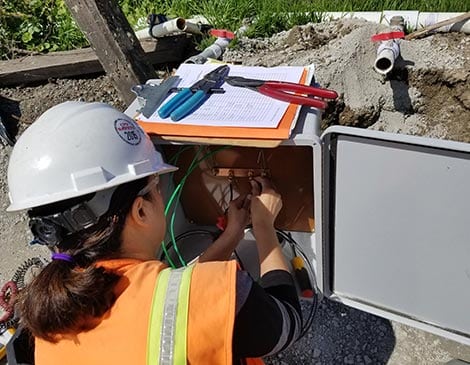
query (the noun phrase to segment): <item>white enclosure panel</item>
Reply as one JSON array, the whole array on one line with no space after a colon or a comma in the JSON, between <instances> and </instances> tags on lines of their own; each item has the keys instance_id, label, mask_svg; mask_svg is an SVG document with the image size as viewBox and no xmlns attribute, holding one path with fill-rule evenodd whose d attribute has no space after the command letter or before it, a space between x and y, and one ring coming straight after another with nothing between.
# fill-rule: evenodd
<instances>
[{"instance_id":1,"label":"white enclosure panel","mask_svg":"<svg viewBox=\"0 0 470 365\"><path fill-rule=\"evenodd\" d=\"M470 333L470 160L468 153L394 142L349 136L338 136L336 150L335 185L333 189L334 207L331 251L332 269L332 288L335 294L373 305L377 307L465 335Z\"/></svg>"}]
</instances>

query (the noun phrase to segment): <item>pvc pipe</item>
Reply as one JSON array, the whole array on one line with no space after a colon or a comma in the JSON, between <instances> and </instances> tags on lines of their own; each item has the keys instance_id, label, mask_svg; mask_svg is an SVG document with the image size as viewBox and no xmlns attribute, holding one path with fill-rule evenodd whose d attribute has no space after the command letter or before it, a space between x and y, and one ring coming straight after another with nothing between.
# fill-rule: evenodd
<instances>
[{"instance_id":1,"label":"pvc pipe","mask_svg":"<svg viewBox=\"0 0 470 365\"><path fill-rule=\"evenodd\" d=\"M200 53L187 59L184 63L197 64L202 64L206 62L208 58L217 59L222 55L226 48L229 44L231 40L227 38L217 38L217 40L210 46L205 49Z\"/></svg>"},{"instance_id":2,"label":"pvc pipe","mask_svg":"<svg viewBox=\"0 0 470 365\"><path fill-rule=\"evenodd\" d=\"M201 34L201 29L199 25L200 24L193 23L186 20L184 29L182 30L187 33L197 34Z\"/></svg>"},{"instance_id":3,"label":"pvc pipe","mask_svg":"<svg viewBox=\"0 0 470 365\"><path fill-rule=\"evenodd\" d=\"M398 42L389 40L391 41L382 42L379 46L377 52L377 57L374 64L374 67L377 72L383 75L385 75L391 71L394 67L394 63L396 59L400 53L400 50Z\"/></svg>"},{"instance_id":4,"label":"pvc pipe","mask_svg":"<svg viewBox=\"0 0 470 365\"><path fill-rule=\"evenodd\" d=\"M327 12L323 13L326 20L333 20L347 18L360 18L372 22L383 24L389 24L390 20L393 16L404 16L406 27L412 30L416 30L463 14L465 13L449 12L442 13L432 12L428 12L393 10L387 10L382 12ZM439 31L459 31L470 35L470 20L467 21L439 28ZM205 24L209 24L206 18L201 15L199 15L185 21L188 23L194 23L190 27L199 23ZM138 39L150 38L148 29L144 29L135 32Z\"/></svg>"},{"instance_id":5,"label":"pvc pipe","mask_svg":"<svg viewBox=\"0 0 470 365\"><path fill-rule=\"evenodd\" d=\"M150 34L149 33L149 29L147 28L143 29L142 29L135 31L135 36L136 34L137 39L141 40L149 38L151 38Z\"/></svg>"},{"instance_id":6,"label":"pvc pipe","mask_svg":"<svg viewBox=\"0 0 470 365\"><path fill-rule=\"evenodd\" d=\"M379 46L377 51L377 55L376 59L374 63L374 69L380 74L385 75L389 73L394 67L394 63L396 59L400 54L400 50L399 39L391 39L382 41ZM390 32L404 32L404 16L395 16L390 19Z\"/></svg>"},{"instance_id":7,"label":"pvc pipe","mask_svg":"<svg viewBox=\"0 0 470 365\"><path fill-rule=\"evenodd\" d=\"M183 18L174 18L163 23L157 24L153 26L151 30L147 29L140 30L136 32L137 39L141 39L148 38L151 36L156 37L156 38L165 36L169 34L175 33L179 33L183 32L195 34L200 34L201 32L199 25L188 21Z\"/></svg>"},{"instance_id":8,"label":"pvc pipe","mask_svg":"<svg viewBox=\"0 0 470 365\"><path fill-rule=\"evenodd\" d=\"M391 10L387 10L382 12L325 12L324 15L326 19L333 20L347 18L361 18L368 21L383 24L390 24L391 17L398 16L402 16L405 21L406 27L415 30L438 23L439 22L465 14L466 13L449 12L443 13L411 11ZM439 28L439 31L459 31L470 35L470 20L466 21Z\"/></svg>"},{"instance_id":9,"label":"pvc pipe","mask_svg":"<svg viewBox=\"0 0 470 365\"><path fill-rule=\"evenodd\" d=\"M161 37L169 34L179 32L177 33L182 32L185 26L186 21L182 18L177 18L169 20L163 23L157 24L152 27L149 31L149 34L154 37Z\"/></svg>"}]
</instances>

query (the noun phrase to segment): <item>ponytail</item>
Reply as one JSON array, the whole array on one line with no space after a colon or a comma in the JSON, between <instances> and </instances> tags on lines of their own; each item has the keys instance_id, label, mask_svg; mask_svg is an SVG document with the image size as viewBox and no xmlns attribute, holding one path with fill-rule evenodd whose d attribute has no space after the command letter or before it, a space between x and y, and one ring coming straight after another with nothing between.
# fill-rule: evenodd
<instances>
[{"instance_id":1,"label":"ponytail","mask_svg":"<svg viewBox=\"0 0 470 365\"><path fill-rule=\"evenodd\" d=\"M94 264L99 260L119 257L119 252L121 244L121 235L127 215L131 208L137 194L146 183L148 179L144 178L120 186L116 189L111 200L109 209L99 220L97 224L85 230L70 235L57 247L59 252L68 256L70 260L59 259L53 260L45 267L19 295L18 307L21 322L34 336L50 342L58 342L60 335L73 334L96 327L101 316L112 307L115 301L114 288L120 276ZM41 206L41 212L46 210Z\"/></svg>"},{"instance_id":2,"label":"ponytail","mask_svg":"<svg viewBox=\"0 0 470 365\"><path fill-rule=\"evenodd\" d=\"M102 268L90 266L84 269L76 268L70 269L71 264L65 261L53 260L35 278L20 295L19 307L21 321L24 326L29 329L34 336L52 342L56 342L58 334L76 333L90 328L86 328L90 318L102 316L113 304L115 300L112 289L120 276L106 271Z\"/></svg>"}]
</instances>

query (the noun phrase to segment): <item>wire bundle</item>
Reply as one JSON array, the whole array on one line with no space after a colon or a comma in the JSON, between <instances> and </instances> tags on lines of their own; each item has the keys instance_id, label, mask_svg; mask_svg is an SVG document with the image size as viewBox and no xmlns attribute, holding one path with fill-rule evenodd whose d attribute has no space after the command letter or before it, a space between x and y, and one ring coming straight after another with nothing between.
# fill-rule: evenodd
<instances>
[{"instance_id":1,"label":"wire bundle","mask_svg":"<svg viewBox=\"0 0 470 365\"><path fill-rule=\"evenodd\" d=\"M176 208L181 196L182 191L187 179L198 166L203 161L214 155L220 151L228 148L230 146L223 146L207 153L200 158L198 158L201 154L203 150L203 146L200 146L191 163L187 171L171 195L165 209L165 216L168 218L170 210L173 207L169 223L169 230L172 246L180 262L181 266L187 266L187 265L180 252L176 243L177 240L175 236L174 226L176 215ZM169 264L173 269L177 267L171 258L167 250L167 246L162 241L162 249L165 256ZM181 154L188 149L192 147L188 146L180 149L172 158L169 162L173 164L176 164Z\"/></svg>"},{"instance_id":2,"label":"wire bundle","mask_svg":"<svg viewBox=\"0 0 470 365\"><path fill-rule=\"evenodd\" d=\"M318 308L319 300L315 276L315 272L312 264L305 253L300 244L294 240L291 234L280 229L276 229L276 231L280 237L282 237L285 241L294 246L297 251L301 255L304 262L305 262L306 266L314 292L311 302L311 306L309 314L307 318L303 323L301 333L297 341L301 339L307 332L312 325L316 313Z\"/></svg>"}]
</instances>

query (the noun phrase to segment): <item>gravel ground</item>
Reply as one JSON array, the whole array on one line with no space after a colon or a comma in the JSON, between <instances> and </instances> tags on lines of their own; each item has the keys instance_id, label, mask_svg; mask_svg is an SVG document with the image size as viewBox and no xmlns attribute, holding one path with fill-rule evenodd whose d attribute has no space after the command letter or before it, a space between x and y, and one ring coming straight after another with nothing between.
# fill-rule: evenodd
<instances>
[{"instance_id":1,"label":"gravel ground","mask_svg":"<svg viewBox=\"0 0 470 365\"><path fill-rule=\"evenodd\" d=\"M324 114L324 127L333 124L351 125L365 128L470 142L470 37L462 34L437 34L423 39L401 43L401 58L397 60L396 69L386 80L372 70L376 45L369 41L371 35L383 30L382 25L350 20L297 27L268 39L249 40L241 39L237 47L226 52L224 59L247 65L302 65L315 64L317 81L323 86L337 90L341 95L341 99ZM324 299L320 304L313 326L297 344L282 353L267 359L267 363L272 365L293 364L442 364L454 358L470 361L470 347ZM32 87L0 88L0 110L8 110L21 121L18 125L19 133L51 106L66 100L105 101L123 110L125 106L118 96L109 78L102 76L92 79L52 80L44 85ZM8 214L4 211L8 205L6 171L10 147L0 145L0 244L4 252L0 259L0 283L9 280L18 266L27 258L35 256L49 257L41 247L27 247L30 237L25 216L21 214ZM304 301L303 306L307 312L309 303ZM16 118L7 121L16 125Z\"/></svg>"}]
</instances>

